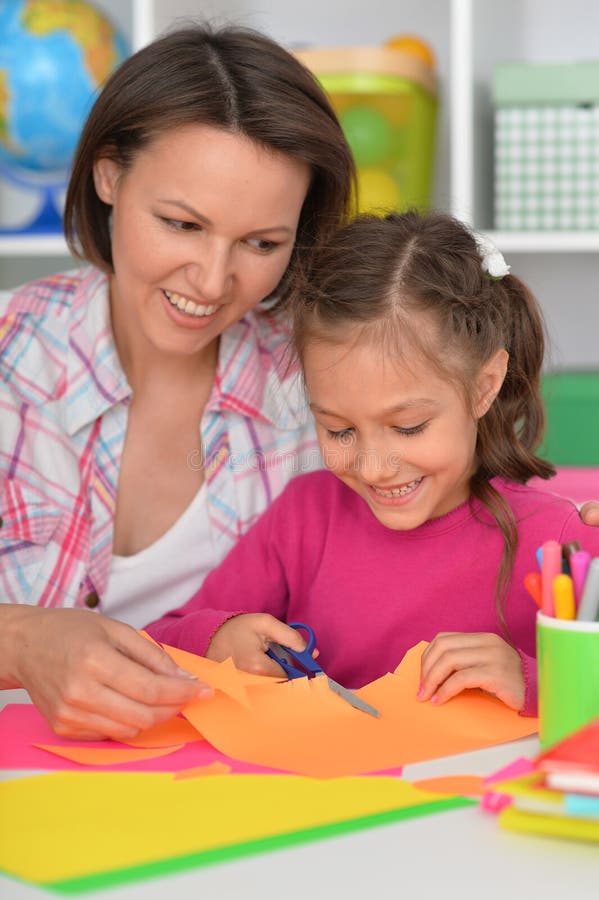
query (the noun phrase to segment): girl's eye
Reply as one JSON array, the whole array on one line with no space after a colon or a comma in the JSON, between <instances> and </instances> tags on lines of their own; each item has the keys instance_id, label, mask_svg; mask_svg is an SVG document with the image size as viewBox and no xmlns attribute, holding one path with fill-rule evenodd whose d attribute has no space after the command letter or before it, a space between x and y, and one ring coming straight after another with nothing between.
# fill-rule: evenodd
<instances>
[{"instance_id":1,"label":"girl's eye","mask_svg":"<svg viewBox=\"0 0 599 900\"><path fill-rule=\"evenodd\" d=\"M348 428L337 431L326 429L327 437L333 440L343 441L347 442L352 439L353 433L353 429Z\"/></svg>"},{"instance_id":2,"label":"girl's eye","mask_svg":"<svg viewBox=\"0 0 599 900\"><path fill-rule=\"evenodd\" d=\"M278 245L276 242L264 239L258 238L251 238L247 240L248 245L262 253L268 253L273 251Z\"/></svg>"},{"instance_id":3,"label":"girl's eye","mask_svg":"<svg viewBox=\"0 0 599 900\"><path fill-rule=\"evenodd\" d=\"M169 227L178 231L194 231L202 228L197 223L186 221L172 219L164 217L161 217L163 222Z\"/></svg>"},{"instance_id":4,"label":"girl's eye","mask_svg":"<svg viewBox=\"0 0 599 900\"><path fill-rule=\"evenodd\" d=\"M397 426L392 427L394 431L404 436L410 436L418 434L424 431L429 423L428 420L415 426L410 427L406 428Z\"/></svg>"}]
</instances>

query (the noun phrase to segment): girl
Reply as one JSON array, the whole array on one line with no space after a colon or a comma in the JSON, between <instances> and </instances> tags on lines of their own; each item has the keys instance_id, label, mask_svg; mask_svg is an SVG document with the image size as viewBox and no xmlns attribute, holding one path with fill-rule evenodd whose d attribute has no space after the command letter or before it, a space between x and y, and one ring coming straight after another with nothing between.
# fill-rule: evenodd
<instances>
[{"instance_id":1,"label":"girl","mask_svg":"<svg viewBox=\"0 0 599 900\"><path fill-rule=\"evenodd\" d=\"M188 603L147 628L157 640L223 660L230 655L240 668L274 674L276 666L264 653L270 640L301 649L302 638L283 621L303 620L315 628L323 669L346 686L357 687L395 668L408 648L421 640L431 641L423 659L419 698L441 703L466 688L483 688L526 715L536 713L535 606L523 587L524 574L535 566L535 549L546 539L577 540L593 554L599 553L599 531L581 523L575 506L551 493L525 487L531 476L551 477L554 468L534 454L545 424L539 384L544 345L541 312L529 290L510 273L500 254L485 249L467 229L448 216L410 212L385 218L363 217L342 229L319 255L295 301L294 335L326 470L296 478Z\"/></svg>"}]
</instances>

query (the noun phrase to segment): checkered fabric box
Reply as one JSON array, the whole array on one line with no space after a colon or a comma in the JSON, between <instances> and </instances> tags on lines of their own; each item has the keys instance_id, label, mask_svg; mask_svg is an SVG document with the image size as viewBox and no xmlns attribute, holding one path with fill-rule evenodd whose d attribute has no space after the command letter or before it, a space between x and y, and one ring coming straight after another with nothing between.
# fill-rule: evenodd
<instances>
[{"instance_id":1,"label":"checkered fabric box","mask_svg":"<svg viewBox=\"0 0 599 900\"><path fill-rule=\"evenodd\" d=\"M497 67L494 80L495 114L495 227L502 230L599 230L599 62L571 65L536 65L510 64Z\"/></svg>"}]
</instances>

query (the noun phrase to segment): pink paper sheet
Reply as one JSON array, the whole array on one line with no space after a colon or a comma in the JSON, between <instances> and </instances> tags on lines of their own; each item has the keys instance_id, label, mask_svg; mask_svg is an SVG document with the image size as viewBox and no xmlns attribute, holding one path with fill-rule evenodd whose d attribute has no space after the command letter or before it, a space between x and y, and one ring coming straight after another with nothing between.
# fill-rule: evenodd
<instances>
[{"instance_id":1,"label":"pink paper sheet","mask_svg":"<svg viewBox=\"0 0 599 900\"><path fill-rule=\"evenodd\" d=\"M61 738L53 732L36 708L30 704L10 704L0 711L0 769L17 770L61 770L175 772L211 765L216 762L225 763L236 774L265 774L280 773L281 770L235 760L217 750L205 740L187 744L181 749L168 755L151 759L105 766L83 766L33 746L34 743L68 747L80 743ZM129 746L107 740L99 742L85 742L86 746L107 749ZM375 773L379 775L402 775L399 767Z\"/></svg>"},{"instance_id":2,"label":"pink paper sheet","mask_svg":"<svg viewBox=\"0 0 599 900\"><path fill-rule=\"evenodd\" d=\"M270 773L279 771L230 759L205 741L189 743L176 752L157 758L106 766L83 766L31 745L35 743L67 747L83 743L67 740L56 735L33 705L27 704L11 704L0 711L0 768L12 770L62 770L175 772L222 762L228 764L234 773ZM85 742L85 746L108 749L123 748L127 745L108 740L99 742Z\"/></svg>"}]
</instances>

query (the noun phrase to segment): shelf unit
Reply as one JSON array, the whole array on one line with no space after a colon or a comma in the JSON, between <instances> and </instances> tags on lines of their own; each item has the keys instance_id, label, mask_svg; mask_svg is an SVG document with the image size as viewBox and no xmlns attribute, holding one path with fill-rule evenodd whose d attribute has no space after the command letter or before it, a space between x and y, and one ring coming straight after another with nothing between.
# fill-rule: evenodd
<instances>
[{"instance_id":1,"label":"shelf unit","mask_svg":"<svg viewBox=\"0 0 599 900\"><path fill-rule=\"evenodd\" d=\"M440 108L434 204L457 215L487 233L510 258L512 269L528 281L543 303L556 350L555 365L599 367L599 353L594 336L599 333L599 304L595 301L599 279L599 232L499 232L492 229L493 129L491 86L494 66L497 62L589 59L598 56L595 37L599 30L599 6L583 0L484 0L369 0L368 9L349 9L345 0L329 0L324 16L321 0L223 0L207 0L199 7L196 0L92 0L112 17L129 37L131 47L136 50L165 29L200 15L217 23L232 21L264 30L287 46L378 44L399 31L419 34L432 45L437 56L440 87ZM20 274L30 262L39 269L45 262L54 269L70 260L62 237L0 236L0 287L17 283L13 278L15 264ZM571 298L576 297L578 316L572 316ZM584 320L585 329L575 327Z\"/></svg>"}]
</instances>

